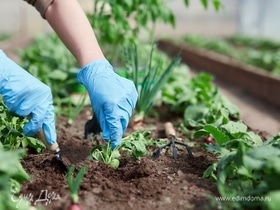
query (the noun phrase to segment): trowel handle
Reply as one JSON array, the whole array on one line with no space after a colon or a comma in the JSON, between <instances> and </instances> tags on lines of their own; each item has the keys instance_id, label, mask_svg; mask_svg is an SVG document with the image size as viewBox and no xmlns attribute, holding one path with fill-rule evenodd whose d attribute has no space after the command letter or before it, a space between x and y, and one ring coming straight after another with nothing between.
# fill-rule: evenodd
<instances>
[{"instance_id":1,"label":"trowel handle","mask_svg":"<svg viewBox=\"0 0 280 210\"><path fill-rule=\"evenodd\" d=\"M47 141L42 127L37 134L37 138L41 140L49 150L54 151L60 150L59 149L59 144L58 146L57 142L52 145L50 145ZM29 121L31 118L31 113L28 117Z\"/></svg>"},{"instance_id":2,"label":"trowel handle","mask_svg":"<svg viewBox=\"0 0 280 210\"><path fill-rule=\"evenodd\" d=\"M165 133L167 137L171 136L169 135L176 136L176 132L172 123L170 122L166 122L164 125L165 129Z\"/></svg>"},{"instance_id":3,"label":"trowel handle","mask_svg":"<svg viewBox=\"0 0 280 210\"><path fill-rule=\"evenodd\" d=\"M38 133L38 138L45 144L48 149L52 151L56 151L59 147L57 143L57 142L51 145L49 144L48 143L45 136L43 129L41 129Z\"/></svg>"}]
</instances>

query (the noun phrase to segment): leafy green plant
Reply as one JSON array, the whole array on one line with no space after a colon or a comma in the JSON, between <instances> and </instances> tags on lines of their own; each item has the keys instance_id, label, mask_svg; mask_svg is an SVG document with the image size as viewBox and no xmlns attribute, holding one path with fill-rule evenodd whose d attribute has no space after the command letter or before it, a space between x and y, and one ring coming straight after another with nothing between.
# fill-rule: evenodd
<instances>
[{"instance_id":1,"label":"leafy green plant","mask_svg":"<svg viewBox=\"0 0 280 210\"><path fill-rule=\"evenodd\" d=\"M172 111L177 112L183 112L185 108L185 105L180 106L181 102L184 103L184 101L189 101L189 98L191 98L193 94L193 91L189 89L189 84L191 79L191 75L188 66L182 63L176 67L165 84L162 89L162 102L165 104L171 105L171 107Z\"/></svg>"},{"instance_id":2,"label":"leafy green plant","mask_svg":"<svg viewBox=\"0 0 280 210\"><path fill-rule=\"evenodd\" d=\"M77 210L81 209L81 206L79 204L79 197L78 192L83 178L86 172L87 168L87 166L84 166L80 168L76 176L74 174L75 167L76 166L72 165L71 166L68 170L66 176L68 186L70 193L70 197L72 202L70 206L66 209L73 210Z\"/></svg>"},{"instance_id":3,"label":"leafy green plant","mask_svg":"<svg viewBox=\"0 0 280 210\"><path fill-rule=\"evenodd\" d=\"M147 35L149 41L153 40L154 31L156 23L161 22L171 25L173 28L175 25L175 18L174 13L167 5L168 1L164 0L144 0L140 1L136 0L95 0L94 2L93 11L88 12L87 15L90 22L96 33L98 40L103 43L103 49L106 50L105 45L108 49L107 57L108 56L117 63L119 60L118 52L124 44L129 44L138 40L139 40L139 34L145 32ZM209 2L211 2L217 12L222 6L220 0L200 0L206 10L209 6ZM189 7L189 0L184 0L185 5Z\"/></svg>"},{"instance_id":4,"label":"leafy green plant","mask_svg":"<svg viewBox=\"0 0 280 210\"><path fill-rule=\"evenodd\" d=\"M120 148L122 150L127 151L132 154L132 155L135 159L140 160L141 158L142 157L150 153L148 152L147 147L147 146L155 144L155 141L154 141L150 138L149 137L151 133L150 131L144 130L142 131L135 131L133 132L129 135L123 138L122 141Z\"/></svg>"},{"instance_id":5,"label":"leafy green plant","mask_svg":"<svg viewBox=\"0 0 280 210\"><path fill-rule=\"evenodd\" d=\"M0 209L11 209L28 210L30 207L30 203L26 199L20 198L16 196L20 191L20 185L25 181L29 180L29 176L25 170L22 167L20 160L24 155L26 153L22 150L16 150L10 151L4 150L2 146L0 146L0 190Z\"/></svg>"},{"instance_id":6,"label":"leafy green plant","mask_svg":"<svg viewBox=\"0 0 280 210\"><path fill-rule=\"evenodd\" d=\"M91 155L95 160L100 161L114 168L116 168L118 167L120 162L119 159L121 156L119 152L118 148L112 149L110 146L110 144L105 144L107 145L100 145L94 146L91 152Z\"/></svg>"},{"instance_id":7,"label":"leafy green plant","mask_svg":"<svg viewBox=\"0 0 280 210\"><path fill-rule=\"evenodd\" d=\"M263 209L274 209L279 203L279 196L280 186L277 181L279 177L279 157L280 152L279 143L279 134L271 139L258 146L253 146L240 142L239 146L221 157L221 159L215 164L217 185L221 196L240 198L239 201L224 203L222 204L229 208L242 209L254 209L258 208ZM204 175L207 176L213 171L207 170Z\"/></svg>"},{"instance_id":8,"label":"leafy green plant","mask_svg":"<svg viewBox=\"0 0 280 210\"><path fill-rule=\"evenodd\" d=\"M205 145L207 150L217 155L218 161L212 164L204 173L203 177L210 177L217 181L218 190L221 196L231 198L240 198L240 201L222 203L224 208L235 209L249 209L262 208L272 209L277 203L279 196L276 192L280 190L280 185L277 184L277 180L279 176L278 163L280 155L280 134L264 142L260 136L252 131L248 130L247 126L240 121L233 121L229 119L227 115L223 115L223 118L218 120L212 124L207 124L201 129L194 134L195 139L204 136L212 136L215 141L214 143ZM272 195L276 199L272 201L268 195Z\"/></svg>"},{"instance_id":9,"label":"leafy green plant","mask_svg":"<svg viewBox=\"0 0 280 210\"><path fill-rule=\"evenodd\" d=\"M200 73L195 76L191 77L185 69L179 68L180 69L175 69L176 71L169 79L162 90L162 101L166 104L171 105L171 110L175 113L184 115L184 122L185 126L193 129L197 129L202 128L205 124L214 122L222 119L223 116L227 116L227 118L239 119L239 111L237 107L233 104L225 97L221 94L217 88L212 82L212 75L205 73Z\"/></svg>"},{"instance_id":10,"label":"leafy green plant","mask_svg":"<svg viewBox=\"0 0 280 210\"><path fill-rule=\"evenodd\" d=\"M38 153L45 149L45 145L39 140L35 138L26 136L21 132L23 132L22 130L24 125L27 121L27 119L18 117L13 115L14 114L10 113L4 105L2 100L0 97L0 145L6 149L8 150L12 149L12 150L20 148L20 147L27 148L27 147L34 148Z\"/></svg>"}]
</instances>

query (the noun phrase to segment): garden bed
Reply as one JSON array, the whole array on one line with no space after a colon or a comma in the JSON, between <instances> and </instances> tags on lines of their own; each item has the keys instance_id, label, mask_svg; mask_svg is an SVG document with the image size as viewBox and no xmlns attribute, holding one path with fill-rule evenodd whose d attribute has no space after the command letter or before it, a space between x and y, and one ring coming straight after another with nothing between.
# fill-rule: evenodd
<instances>
[{"instance_id":1,"label":"garden bed","mask_svg":"<svg viewBox=\"0 0 280 210\"><path fill-rule=\"evenodd\" d=\"M279 107L280 103L280 98L279 94L280 88L280 79L271 75L263 70L237 61L227 56L216 53L210 51L189 46L186 44L176 44L175 42L168 40L160 40L158 43L158 47L162 50L172 55L180 53L183 61L189 65L200 71L205 71L215 75L217 79L222 80L231 84L235 86L239 86L250 93L270 103L274 104Z\"/></svg>"},{"instance_id":2,"label":"garden bed","mask_svg":"<svg viewBox=\"0 0 280 210\"><path fill-rule=\"evenodd\" d=\"M202 179L203 172L214 162L215 158L212 154L207 152L203 147L203 142L197 142L192 148L194 157L190 158L185 150L179 150L178 159L174 159L169 153L162 153L158 159L151 156L143 157L139 162L131 157L122 156L120 168L114 169L100 162L87 159L92 148L92 143L87 140L83 140L84 123L89 119L88 113L91 107L85 107L72 126L67 125L67 118L59 117L57 121L58 141L61 147L62 154L70 160L78 169L83 165L88 165L87 173L83 180L80 192L80 202L84 210L97 209L188 209L202 209L210 206L210 201L207 197L208 195L217 196L216 183L209 179ZM23 184L20 195L30 198L32 204L41 205L48 209L63 209L70 204L70 199L65 176L65 172L48 151L38 154L29 152L22 162L24 167L31 176L31 180ZM164 122L171 121L176 124L180 118L168 115L168 110L158 110L162 115L160 119L154 118L147 118L144 123L146 128L153 126L152 130L153 138L167 138L164 134ZM127 133L130 133L131 129L129 126Z\"/></svg>"},{"instance_id":3,"label":"garden bed","mask_svg":"<svg viewBox=\"0 0 280 210\"><path fill-rule=\"evenodd\" d=\"M58 142L61 148L63 156L69 159L72 164L74 164L77 170L84 165L88 166L87 172L83 180L79 193L81 206L85 209L183 209L215 209L219 207L219 202L215 202L215 197L219 196L216 182L209 178L202 178L203 174L208 167L217 161L216 157L205 149L205 144L201 139L195 138L190 143L194 157L190 158L186 150L181 148L179 149L178 158L174 159L171 154L162 152L159 158L148 155L142 157L140 161L122 152L119 168L112 168L101 162L88 159L95 142L83 139L84 133L84 126L87 120L91 119L91 107L85 107L81 113L77 116L71 126L68 123L68 118L59 115L57 119L57 124ZM23 183L19 196L24 197L37 207L40 206L50 210L65 209L71 202L64 169L53 157L49 151L44 151L39 154L30 149L22 161L23 167L31 177L29 181ZM168 121L172 122L175 128L179 129L179 123L183 121L183 114L177 115L170 111L170 107L161 106L155 108L153 118L151 115L146 117L144 121L144 129L150 130L154 139L161 139L168 140L164 133L164 123ZM210 64L207 60L201 58L200 63L204 69ZM188 137L182 132L177 130L178 136L184 140ZM132 126L130 125L125 135L132 134ZM177 55L178 49L170 52ZM162 41L158 45L162 50ZM186 57L182 54L183 62ZM15 202L21 202L21 200L15 200ZM187 64L192 65L191 61ZM208 198L212 196L212 200Z\"/></svg>"}]
</instances>

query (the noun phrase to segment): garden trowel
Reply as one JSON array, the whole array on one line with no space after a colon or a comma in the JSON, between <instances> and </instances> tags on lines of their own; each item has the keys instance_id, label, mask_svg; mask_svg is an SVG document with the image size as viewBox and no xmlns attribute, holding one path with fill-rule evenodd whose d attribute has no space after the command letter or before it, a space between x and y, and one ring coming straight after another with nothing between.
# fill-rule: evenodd
<instances>
[{"instance_id":1,"label":"garden trowel","mask_svg":"<svg viewBox=\"0 0 280 210\"><path fill-rule=\"evenodd\" d=\"M63 171L67 172L71 165L72 165L70 161L68 160L69 159L63 156L61 156L60 149L58 146L57 151L56 149L54 156L56 157L54 157L58 162L63 169Z\"/></svg>"},{"instance_id":2,"label":"garden trowel","mask_svg":"<svg viewBox=\"0 0 280 210\"><path fill-rule=\"evenodd\" d=\"M98 121L96 117L94 116L93 115L92 119L88 120L85 125L84 130L84 139L88 139L90 138L90 134L93 133L95 135L99 134L101 131L101 129Z\"/></svg>"},{"instance_id":3,"label":"garden trowel","mask_svg":"<svg viewBox=\"0 0 280 210\"><path fill-rule=\"evenodd\" d=\"M69 167L71 166L71 162L65 157L62 156L60 150L59 146L56 142L54 145L49 145L46 140L45 135L42 129L41 129L38 134L38 138L43 141L47 148L52 151L54 152L54 158L59 164L63 170L63 171L67 172Z\"/></svg>"}]
</instances>

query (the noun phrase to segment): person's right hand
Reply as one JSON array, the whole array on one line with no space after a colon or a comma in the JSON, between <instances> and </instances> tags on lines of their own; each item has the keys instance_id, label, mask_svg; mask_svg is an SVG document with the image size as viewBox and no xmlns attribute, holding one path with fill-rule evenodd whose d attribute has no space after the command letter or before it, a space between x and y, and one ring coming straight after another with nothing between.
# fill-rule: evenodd
<instances>
[{"instance_id":1,"label":"person's right hand","mask_svg":"<svg viewBox=\"0 0 280 210\"><path fill-rule=\"evenodd\" d=\"M57 138L55 128L55 117L53 104L52 95L50 88L46 85L33 76L10 59L8 58L2 50L0 50L0 95L2 95L5 104L8 110L14 113L19 116L26 117L30 117L29 123L25 124L23 129L23 133L28 136L33 136L37 134L39 130L43 128L44 134L48 145L54 150L57 144L56 141Z\"/></svg>"},{"instance_id":2,"label":"person's right hand","mask_svg":"<svg viewBox=\"0 0 280 210\"><path fill-rule=\"evenodd\" d=\"M79 82L85 85L90 97L92 107L94 112L94 116L99 124L102 131L103 139L110 143L111 148L117 148L121 143L122 137L128 126L129 120L136 105L138 96L138 93L134 84L131 80L121 77L114 71L112 66L107 59L102 59L100 60L94 61L83 67L77 76Z\"/></svg>"}]
</instances>

